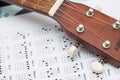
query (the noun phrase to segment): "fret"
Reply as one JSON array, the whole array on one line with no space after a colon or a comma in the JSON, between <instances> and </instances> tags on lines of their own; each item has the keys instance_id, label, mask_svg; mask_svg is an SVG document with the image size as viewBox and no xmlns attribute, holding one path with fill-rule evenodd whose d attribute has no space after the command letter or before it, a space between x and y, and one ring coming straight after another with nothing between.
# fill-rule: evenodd
<instances>
[{"instance_id":1,"label":"fret","mask_svg":"<svg viewBox=\"0 0 120 80\"><path fill-rule=\"evenodd\" d=\"M5 0L5 1L16 4L22 6L32 9L36 11L45 12L43 13L48 13L49 11L56 1L57 0Z\"/></svg>"}]
</instances>

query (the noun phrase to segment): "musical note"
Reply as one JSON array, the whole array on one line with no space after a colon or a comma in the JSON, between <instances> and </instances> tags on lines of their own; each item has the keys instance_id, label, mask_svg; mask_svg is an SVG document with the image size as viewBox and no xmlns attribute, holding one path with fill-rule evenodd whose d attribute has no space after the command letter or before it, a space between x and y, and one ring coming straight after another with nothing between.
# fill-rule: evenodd
<instances>
[{"instance_id":1,"label":"musical note","mask_svg":"<svg viewBox=\"0 0 120 80\"><path fill-rule=\"evenodd\" d=\"M83 70L82 65L82 63L74 63L65 67L64 68L64 73L67 74L75 73L79 73Z\"/></svg>"},{"instance_id":2,"label":"musical note","mask_svg":"<svg viewBox=\"0 0 120 80\"><path fill-rule=\"evenodd\" d=\"M66 77L66 80L84 80L83 76L81 74L77 74L79 75L71 76Z\"/></svg>"},{"instance_id":3,"label":"musical note","mask_svg":"<svg viewBox=\"0 0 120 80\"><path fill-rule=\"evenodd\" d=\"M89 75L90 79L94 79L92 78L99 80L103 80L103 78L107 75L99 74L94 74L90 73Z\"/></svg>"},{"instance_id":4,"label":"musical note","mask_svg":"<svg viewBox=\"0 0 120 80\"><path fill-rule=\"evenodd\" d=\"M7 80L7 77L5 76L0 76L0 80Z\"/></svg>"},{"instance_id":5,"label":"musical note","mask_svg":"<svg viewBox=\"0 0 120 80\"><path fill-rule=\"evenodd\" d=\"M58 36L57 41L60 43L67 43L72 44L73 42L72 43L73 40L69 37L65 35L67 34L62 35Z\"/></svg>"},{"instance_id":6,"label":"musical note","mask_svg":"<svg viewBox=\"0 0 120 80\"><path fill-rule=\"evenodd\" d=\"M39 39L36 41L35 40L35 45L37 48L36 47L37 51L37 56L39 56L43 55L41 56L45 55L49 55L54 53L56 48L54 44L54 40L52 39L47 39L49 38L45 39L41 39L43 40Z\"/></svg>"},{"instance_id":7,"label":"musical note","mask_svg":"<svg viewBox=\"0 0 120 80\"><path fill-rule=\"evenodd\" d=\"M64 55L61 56L61 59L63 63L69 62L73 62L79 60L80 58L79 54L80 56L79 52L77 55L76 53L73 57Z\"/></svg>"},{"instance_id":8,"label":"musical note","mask_svg":"<svg viewBox=\"0 0 120 80\"><path fill-rule=\"evenodd\" d=\"M63 29L59 26L61 25L54 25L55 29L55 32L59 32L62 33L63 31Z\"/></svg>"},{"instance_id":9,"label":"musical note","mask_svg":"<svg viewBox=\"0 0 120 80\"><path fill-rule=\"evenodd\" d=\"M59 48L61 51L65 51L68 50L70 46L74 44L74 42L70 37L66 36L65 37L65 33L64 35L58 36L57 41L59 43L58 46L59 44Z\"/></svg>"},{"instance_id":10,"label":"musical note","mask_svg":"<svg viewBox=\"0 0 120 80\"><path fill-rule=\"evenodd\" d=\"M15 41L20 40L24 40L28 38L29 36L30 38L30 33L28 32L14 32L16 33L8 34L6 37L6 39Z\"/></svg>"},{"instance_id":11,"label":"musical note","mask_svg":"<svg viewBox=\"0 0 120 80\"><path fill-rule=\"evenodd\" d=\"M34 80L33 75L30 73L23 73L21 74L14 75L16 76L13 78L16 78L12 80Z\"/></svg>"},{"instance_id":12,"label":"musical note","mask_svg":"<svg viewBox=\"0 0 120 80\"><path fill-rule=\"evenodd\" d=\"M39 74L41 78L49 78L57 76L59 76L60 70L59 72L59 68L49 68L47 69L42 69L44 70L40 71L40 74Z\"/></svg>"},{"instance_id":13,"label":"musical note","mask_svg":"<svg viewBox=\"0 0 120 80\"><path fill-rule=\"evenodd\" d=\"M15 71L21 71L26 70L30 70L31 66L30 68L30 62L28 61L24 62L15 63L14 66Z\"/></svg>"},{"instance_id":14,"label":"musical note","mask_svg":"<svg viewBox=\"0 0 120 80\"><path fill-rule=\"evenodd\" d=\"M44 35L46 35L50 34L51 30L48 26L44 26L46 27L43 27L33 30L33 36L38 37Z\"/></svg>"},{"instance_id":15,"label":"musical note","mask_svg":"<svg viewBox=\"0 0 120 80\"><path fill-rule=\"evenodd\" d=\"M54 65L58 62L57 59L57 57L53 57L49 58L41 59L39 61L39 66L42 67L46 67Z\"/></svg>"},{"instance_id":16,"label":"musical note","mask_svg":"<svg viewBox=\"0 0 120 80\"><path fill-rule=\"evenodd\" d=\"M32 42L28 42L24 41L24 42L14 44L14 45L8 47L13 51L15 52L11 52L13 53L10 55L12 55L14 60L18 60L27 59L32 56L31 43Z\"/></svg>"}]
</instances>

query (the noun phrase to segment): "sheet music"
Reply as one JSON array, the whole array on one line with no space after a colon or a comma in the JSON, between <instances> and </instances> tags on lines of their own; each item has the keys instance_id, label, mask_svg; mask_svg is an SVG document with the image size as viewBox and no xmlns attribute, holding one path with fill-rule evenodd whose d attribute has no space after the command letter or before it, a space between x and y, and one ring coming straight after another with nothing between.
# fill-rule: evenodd
<instances>
[{"instance_id":1,"label":"sheet music","mask_svg":"<svg viewBox=\"0 0 120 80\"><path fill-rule=\"evenodd\" d=\"M116 68L109 64L108 63L104 64L104 72L101 74L96 74L92 72L90 68L90 64L94 61L99 60L99 57L92 52L83 47L79 47L79 48L75 56L73 57L68 56L67 53L68 47L69 49L71 45L75 44L75 40L71 39L64 31L59 24L52 19L42 15L35 13L31 13L23 15L20 16L12 17L1 19L0 20L1 25L0 26L0 80L94 80L120 80L120 69Z\"/></svg>"}]
</instances>

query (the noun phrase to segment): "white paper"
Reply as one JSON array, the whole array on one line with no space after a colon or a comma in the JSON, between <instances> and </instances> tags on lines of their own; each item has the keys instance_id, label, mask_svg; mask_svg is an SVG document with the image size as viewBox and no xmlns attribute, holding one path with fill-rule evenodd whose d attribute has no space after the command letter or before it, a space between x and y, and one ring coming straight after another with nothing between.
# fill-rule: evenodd
<instances>
[{"instance_id":1,"label":"white paper","mask_svg":"<svg viewBox=\"0 0 120 80\"><path fill-rule=\"evenodd\" d=\"M31 13L23 15L14 17L0 19L0 80L120 80L120 69L116 68L113 66L109 64L104 64L104 72L101 74L97 75L92 72L90 68L90 64L94 61L99 60L99 57L95 55L87 49L80 47L79 48L76 54L73 58L67 56L67 51L70 46L75 44L75 41L72 39L66 34L63 31L59 24L52 19L42 15L35 13Z\"/></svg>"}]
</instances>

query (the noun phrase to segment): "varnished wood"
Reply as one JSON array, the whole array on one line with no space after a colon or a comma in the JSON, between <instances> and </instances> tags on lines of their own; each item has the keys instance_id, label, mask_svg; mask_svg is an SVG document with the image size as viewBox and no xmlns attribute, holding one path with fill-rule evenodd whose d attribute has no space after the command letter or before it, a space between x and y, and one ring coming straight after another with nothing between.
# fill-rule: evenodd
<instances>
[{"instance_id":1,"label":"varnished wood","mask_svg":"<svg viewBox=\"0 0 120 80\"><path fill-rule=\"evenodd\" d=\"M93 51L98 55L104 58L106 62L108 62L117 67L120 66L120 47L117 51L115 48L117 44L119 48L120 46L120 29L118 30L113 29L112 24L116 21L116 20L106 15L101 13L101 12L95 10L94 13L95 14L93 18L90 18L85 15L85 13L90 7L84 5L79 3L72 3L72 4L67 1L64 4L71 6L73 8L68 7L64 5L60 8L62 9L58 11L58 12L54 17L64 28L68 34L69 35L73 38L75 39L84 45L89 49ZM77 27L80 23L85 25L85 31L83 33L79 33L76 31L76 27ZM109 40L111 41L111 45L110 49L104 49L102 46L102 45L105 40ZM73 18L75 19L80 22L79 23L75 23L75 24L71 22L72 19ZM110 25L109 25L100 21L96 19L95 18L95 17L110 24L112 25ZM81 11L80 13L81 9L85 11L82 14ZM72 17L72 18L71 18L66 15L65 13ZM78 11L71 9L74 8L78 10ZM63 12L61 11L65 11L65 12L66 13ZM75 6L71 5L74 4ZM75 7L76 6L78 7ZM61 15L63 16L60 16Z\"/></svg>"},{"instance_id":2,"label":"varnished wood","mask_svg":"<svg viewBox=\"0 0 120 80\"><path fill-rule=\"evenodd\" d=\"M101 12L95 10L94 12L95 16L94 14L93 18L90 18L85 15L85 13L90 7L84 5L79 3L70 2L66 0L65 0L63 4L57 12L53 17L54 19L60 23L68 34L69 35L73 38L80 42L81 43L89 49L93 51L98 55L99 55L104 58L106 62L108 62L117 67L120 66L120 29L118 30L113 29L112 25L116 20L106 15L101 13ZM4 0L6 1L21 5L25 7L27 7L37 11L38 12L42 12L40 11L47 13L53 4L54 4L55 0L21 0ZM85 31L82 33L78 33L76 30L76 28L80 23L84 25L85 25ZM108 49L104 49L102 46L102 45L105 40L110 40L111 42L111 47ZM76 22L77 20L79 22ZM110 24L105 24L108 23ZM74 21L75 19L76 21Z\"/></svg>"},{"instance_id":3,"label":"varnished wood","mask_svg":"<svg viewBox=\"0 0 120 80\"><path fill-rule=\"evenodd\" d=\"M48 13L51 8L55 2L57 0L2 0L8 2L19 5L26 8L34 10L40 12Z\"/></svg>"}]
</instances>

